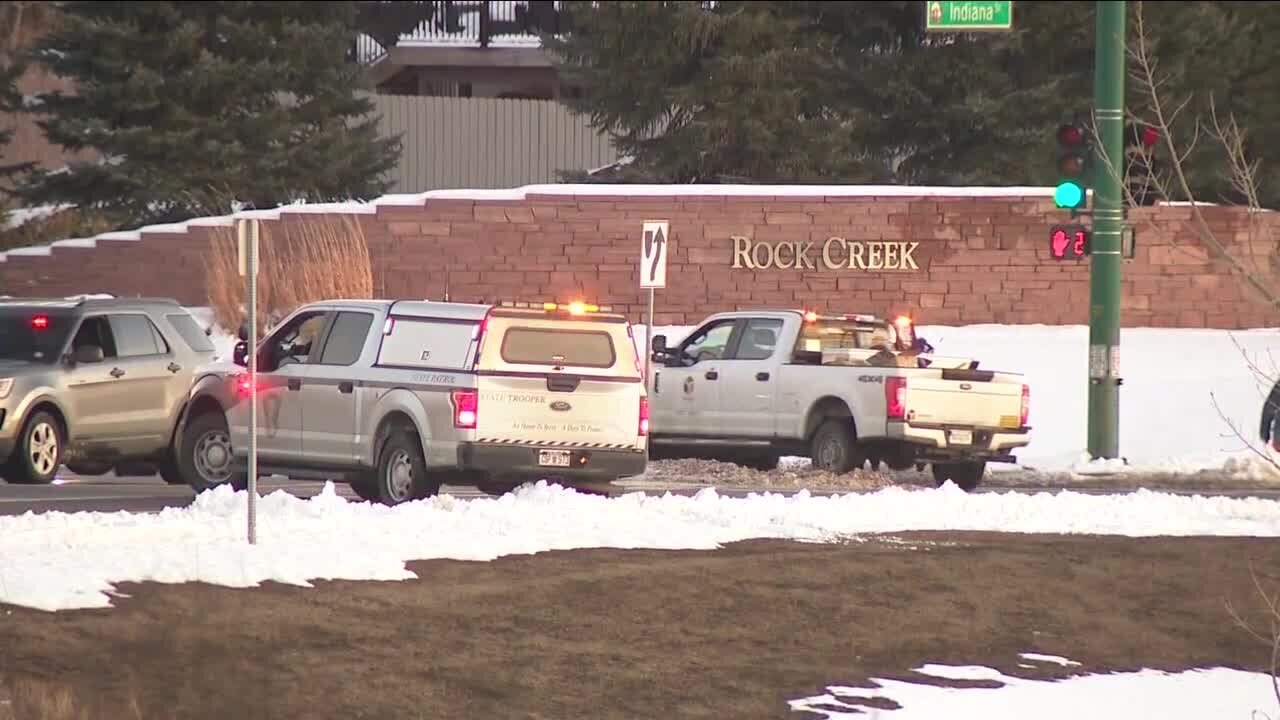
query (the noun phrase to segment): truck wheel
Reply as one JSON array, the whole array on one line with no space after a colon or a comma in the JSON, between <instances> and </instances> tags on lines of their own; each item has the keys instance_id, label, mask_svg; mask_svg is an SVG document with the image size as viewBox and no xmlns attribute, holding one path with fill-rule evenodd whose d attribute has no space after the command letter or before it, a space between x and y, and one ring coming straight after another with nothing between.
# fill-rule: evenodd
<instances>
[{"instance_id":1,"label":"truck wheel","mask_svg":"<svg viewBox=\"0 0 1280 720\"><path fill-rule=\"evenodd\" d=\"M967 492L973 491L980 485L984 475L986 464L985 460L976 462L966 462L933 464L932 469L936 484L939 488L949 479L963 490Z\"/></svg>"},{"instance_id":2,"label":"truck wheel","mask_svg":"<svg viewBox=\"0 0 1280 720\"><path fill-rule=\"evenodd\" d=\"M24 426L12 454L0 473L12 484L49 484L54 480L64 453L64 434L58 420L48 412L40 411L33 415Z\"/></svg>"},{"instance_id":3,"label":"truck wheel","mask_svg":"<svg viewBox=\"0 0 1280 720\"><path fill-rule=\"evenodd\" d=\"M847 473L858 465L859 456L855 448L856 439L852 427L846 422L834 419L830 419L823 422L813 437L811 448L812 463L815 468L839 474Z\"/></svg>"},{"instance_id":4,"label":"truck wheel","mask_svg":"<svg viewBox=\"0 0 1280 720\"><path fill-rule=\"evenodd\" d=\"M221 412L205 412L191 420L183 432L177 462L177 469L180 475L193 490L198 493L229 483L235 491L245 490L248 486L247 472L232 470L232 450L226 419Z\"/></svg>"},{"instance_id":5,"label":"truck wheel","mask_svg":"<svg viewBox=\"0 0 1280 720\"><path fill-rule=\"evenodd\" d=\"M378 502L392 506L437 495L441 485L440 479L428 473L423 452L418 439L403 428L392 428L391 434L383 445L378 460L373 488Z\"/></svg>"}]
</instances>

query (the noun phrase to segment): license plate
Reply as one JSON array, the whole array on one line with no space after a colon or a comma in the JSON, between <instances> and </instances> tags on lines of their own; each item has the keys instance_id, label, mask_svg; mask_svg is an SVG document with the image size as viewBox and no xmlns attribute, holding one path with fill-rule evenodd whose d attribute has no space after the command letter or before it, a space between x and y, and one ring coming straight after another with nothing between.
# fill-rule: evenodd
<instances>
[{"instance_id":1,"label":"license plate","mask_svg":"<svg viewBox=\"0 0 1280 720\"><path fill-rule=\"evenodd\" d=\"M538 461L540 466L561 467L569 467L571 459L571 452L567 450L539 450Z\"/></svg>"},{"instance_id":2,"label":"license plate","mask_svg":"<svg viewBox=\"0 0 1280 720\"><path fill-rule=\"evenodd\" d=\"M971 430L951 430L949 436L949 444L954 445L971 445L973 442L973 435Z\"/></svg>"}]
</instances>

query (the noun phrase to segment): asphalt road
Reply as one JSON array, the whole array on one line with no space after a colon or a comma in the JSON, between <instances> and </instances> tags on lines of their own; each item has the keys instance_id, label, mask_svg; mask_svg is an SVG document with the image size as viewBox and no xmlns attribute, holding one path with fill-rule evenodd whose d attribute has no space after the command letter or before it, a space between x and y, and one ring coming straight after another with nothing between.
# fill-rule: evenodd
<instances>
[{"instance_id":1,"label":"asphalt road","mask_svg":"<svg viewBox=\"0 0 1280 720\"><path fill-rule=\"evenodd\" d=\"M65 470L52 484L40 486L6 484L0 481L0 515L19 515L28 512L158 512L166 508L187 506L194 498L194 493L189 487L168 485L157 476L117 477L113 475L90 477L80 476ZM1280 500L1280 487L1245 489L1212 488L1212 483L1195 483L1183 488L1153 487L1162 492L1230 497L1252 497ZM260 496L282 490L299 497L312 497L321 491L324 483L315 481L296 481L280 478L263 478L257 483ZM694 494L705 486L693 484L665 484L637 482L624 484L623 491L640 491L650 494ZM1062 489L1043 485L1011 486L1001 483L979 488L976 492L1006 492L1033 493ZM1070 490L1094 494L1110 494L1130 492L1133 487L1118 487L1101 484L1071 483ZM487 497L473 486L445 486L441 492L463 499ZM744 489L716 487L721 495L741 496L766 490L781 494L792 494L798 490L774 488ZM358 502L348 485L339 483L335 486L339 495ZM851 491L809 489L811 495L826 495Z\"/></svg>"}]
</instances>

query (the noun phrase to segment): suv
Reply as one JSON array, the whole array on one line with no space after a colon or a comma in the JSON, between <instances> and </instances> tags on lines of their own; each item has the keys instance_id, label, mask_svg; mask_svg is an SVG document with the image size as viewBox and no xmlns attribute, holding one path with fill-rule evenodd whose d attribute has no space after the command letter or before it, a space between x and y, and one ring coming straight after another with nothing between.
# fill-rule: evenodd
<instances>
[{"instance_id":1,"label":"suv","mask_svg":"<svg viewBox=\"0 0 1280 720\"><path fill-rule=\"evenodd\" d=\"M137 475L130 467L148 466L143 475L154 469L169 483L182 483L170 451L180 412L196 366L213 360L215 347L190 313L173 299L102 299L0 299L0 476L12 483L40 484L52 482L60 465L83 474L102 474L114 469Z\"/></svg>"},{"instance_id":2,"label":"suv","mask_svg":"<svg viewBox=\"0 0 1280 720\"><path fill-rule=\"evenodd\" d=\"M346 481L361 498L393 505L434 495L443 484L473 484L489 494L501 494L525 482L548 478L590 492L606 491L614 480L644 473L647 462L648 407L638 354L627 318L587 304L505 304L501 306L402 300L346 300L307 304L286 317L258 346L256 388L242 369L247 351L242 333L232 366L212 367L191 388L178 457L179 468L197 491L230 482L237 490L246 487L250 402L258 405L258 473L305 479Z\"/></svg>"}]
</instances>

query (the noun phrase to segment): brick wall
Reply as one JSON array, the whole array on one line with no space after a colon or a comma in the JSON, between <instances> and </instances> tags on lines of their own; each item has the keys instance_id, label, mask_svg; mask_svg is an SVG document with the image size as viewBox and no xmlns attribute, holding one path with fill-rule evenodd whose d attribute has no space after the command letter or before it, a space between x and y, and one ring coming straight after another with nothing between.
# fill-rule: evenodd
<instances>
[{"instance_id":1,"label":"brick wall","mask_svg":"<svg viewBox=\"0 0 1280 720\"><path fill-rule=\"evenodd\" d=\"M669 220L671 249L667 289L658 292L659 324L688 324L711 312L740 308L776 306L885 313L908 310L927 324L1011 323L1082 324L1088 320L1088 262L1056 261L1049 258L1048 227L1066 219L1044 192L1011 190L1001 196L958 190L956 196L918 195L849 195L850 188L835 188L828 196L682 195L678 186L668 196L574 195L572 187L539 186L493 199L430 198L415 204L372 204L356 215L369 245L378 295L402 297L483 301L580 297L618 307L640 322L647 297L638 288L637 258L643 220ZM1123 266L1123 325L1234 328L1278 325L1279 318L1246 289L1244 283L1200 243L1189 206L1131 209L1139 249ZM217 221L98 241L91 247L64 247L9 254L0 265L0 294L58 296L82 292L171 296L192 305L206 304L202 259ZM1248 216L1241 210L1210 206L1203 209L1208 226L1235 256L1273 281L1271 243L1280 227L1276 213ZM263 224L321 222L328 216L287 212ZM785 267L750 267L771 258Z\"/></svg>"}]
</instances>

